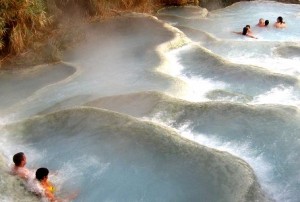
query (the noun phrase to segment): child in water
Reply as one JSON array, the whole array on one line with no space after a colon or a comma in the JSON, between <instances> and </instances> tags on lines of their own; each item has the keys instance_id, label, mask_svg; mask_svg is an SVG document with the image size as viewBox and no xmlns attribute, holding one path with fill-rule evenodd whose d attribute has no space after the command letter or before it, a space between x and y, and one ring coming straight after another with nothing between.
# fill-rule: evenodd
<instances>
[{"instance_id":1,"label":"child in water","mask_svg":"<svg viewBox=\"0 0 300 202\"><path fill-rule=\"evenodd\" d=\"M38 168L35 174L35 179L34 179L30 182L29 187L30 191L34 192L36 195L47 199L51 202L70 201L76 198L78 194L79 193L75 193L71 195L65 199L57 198L55 195L55 188L54 186L48 179L49 170L46 168Z\"/></svg>"},{"instance_id":2,"label":"child in water","mask_svg":"<svg viewBox=\"0 0 300 202\"><path fill-rule=\"evenodd\" d=\"M38 168L36 172L36 177L30 185L31 191L32 191L39 196L44 197L48 199L52 202L57 200L54 194L55 190L54 186L52 184L48 179L49 170L46 168Z\"/></svg>"}]
</instances>

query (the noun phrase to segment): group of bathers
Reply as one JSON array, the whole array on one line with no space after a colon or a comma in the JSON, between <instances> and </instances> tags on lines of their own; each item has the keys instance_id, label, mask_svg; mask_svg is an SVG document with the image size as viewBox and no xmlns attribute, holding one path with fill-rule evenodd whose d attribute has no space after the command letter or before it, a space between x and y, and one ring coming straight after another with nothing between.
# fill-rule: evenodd
<instances>
[{"instance_id":1,"label":"group of bathers","mask_svg":"<svg viewBox=\"0 0 300 202\"><path fill-rule=\"evenodd\" d=\"M245 36L246 36L257 39L258 38L254 36L252 30L251 32L251 28L250 25L246 25L243 29L242 32L235 32L233 33L241 34ZM277 28L284 28L286 27L286 23L284 22L282 17L280 16L276 19L278 20L274 23L274 27ZM269 24L269 20L265 20L262 18L260 18L258 24L255 26L262 27L267 27Z\"/></svg>"}]
</instances>

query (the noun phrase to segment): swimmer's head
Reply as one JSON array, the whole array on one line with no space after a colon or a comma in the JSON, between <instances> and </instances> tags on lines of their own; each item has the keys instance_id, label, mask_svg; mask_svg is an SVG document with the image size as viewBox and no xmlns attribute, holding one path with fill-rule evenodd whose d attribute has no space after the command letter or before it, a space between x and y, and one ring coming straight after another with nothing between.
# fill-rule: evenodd
<instances>
[{"instance_id":1,"label":"swimmer's head","mask_svg":"<svg viewBox=\"0 0 300 202\"><path fill-rule=\"evenodd\" d=\"M244 27L242 33L244 35L248 34L247 33L249 28L248 27Z\"/></svg>"},{"instance_id":2,"label":"swimmer's head","mask_svg":"<svg viewBox=\"0 0 300 202\"><path fill-rule=\"evenodd\" d=\"M41 181L48 177L49 171L47 168L39 168L38 170L37 168L36 175L36 179L39 181Z\"/></svg>"},{"instance_id":3,"label":"swimmer's head","mask_svg":"<svg viewBox=\"0 0 300 202\"><path fill-rule=\"evenodd\" d=\"M250 29L251 28L250 25L246 25L246 27Z\"/></svg>"},{"instance_id":4,"label":"swimmer's head","mask_svg":"<svg viewBox=\"0 0 300 202\"><path fill-rule=\"evenodd\" d=\"M268 26L269 22L269 20L266 20L265 22L265 26Z\"/></svg>"},{"instance_id":5,"label":"swimmer's head","mask_svg":"<svg viewBox=\"0 0 300 202\"><path fill-rule=\"evenodd\" d=\"M277 19L278 24L279 23L283 23L283 19L280 15Z\"/></svg>"},{"instance_id":6,"label":"swimmer's head","mask_svg":"<svg viewBox=\"0 0 300 202\"><path fill-rule=\"evenodd\" d=\"M16 153L13 157L13 161L15 164L15 166L20 167L22 167L26 165L26 157L24 153L22 152L18 152L20 153Z\"/></svg>"},{"instance_id":7,"label":"swimmer's head","mask_svg":"<svg viewBox=\"0 0 300 202\"><path fill-rule=\"evenodd\" d=\"M264 19L262 18L259 19L259 24L264 24Z\"/></svg>"}]
</instances>

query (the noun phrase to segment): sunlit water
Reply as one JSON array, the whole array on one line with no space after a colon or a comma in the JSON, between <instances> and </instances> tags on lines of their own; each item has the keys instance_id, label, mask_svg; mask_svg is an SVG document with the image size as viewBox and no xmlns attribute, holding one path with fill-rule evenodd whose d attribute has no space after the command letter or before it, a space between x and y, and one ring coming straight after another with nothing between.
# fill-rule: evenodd
<instances>
[{"instance_id":1,"label":"sunlit water","mask_svg":"<svg viewBox=\"0 0 300 202\"><path fill-rule=\"evenodd\" d=\"M75 201L226 201L230 202L249 201L280 201L296 202L300 200L300 165L299 161L300 141L299 85L300 39L300 6L277 3L268 1L238 3L226 8L212 12L194 7L160 9L156 17L137 14L87 26L86 42L65 53L62 63L37 67L28 70L1 72L0 77L0 112L1 116L0 157L0 201L28 201L39 200L25 189L23 183L8 173L13 153L21 151L26 152L29 168L47 167L57 174L49 178L57 186L57 196L64 196L79 190L79 194ZM231 33L240 30L249 23L258 40ZM272 26L278 15L282 15L287 24L286 29L276 29ZM268 28L254 27L260 17L271 20Z\"/></svg>"}]
</instances>

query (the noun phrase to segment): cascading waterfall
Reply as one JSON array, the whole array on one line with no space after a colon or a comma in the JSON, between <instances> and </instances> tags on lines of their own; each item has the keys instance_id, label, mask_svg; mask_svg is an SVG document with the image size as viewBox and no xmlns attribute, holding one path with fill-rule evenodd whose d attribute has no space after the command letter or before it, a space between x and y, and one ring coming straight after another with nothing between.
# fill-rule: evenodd
<instances>
[{"instance_id":1,"label":"cascading waterfall","mask_svg":"<svg viewBox=\"0 0 300 202\"><path fill-rule=\"evenodd\" d=\"M0 73L0 92L2 96L0 102L0 201L39 201L36 197L26 190L24 183L8 173L13 153L24 151L28 159L28 168L33 169L43 166L58 174L50 177L57 188L57 194L62 196L75 190L81 191L76 201L224 201L229 202L252 201L279 201L296 202L300 200L299 167L300 148L299 75L300 32L297 26L300 19L300 6L269 1L239 2L226 8L210 12L199 7L173 7L160 10L156 16L133 14L102 22L86 25L87 40L64 55L63 62L53 65L45 65L25 70L4 71ZM231 32L241 30L248 23L258 39L252 39ZM275 29L272 25L280 13L288 25L286 29ZM270 25L265 28L256 27L259 17L270 20Z\"/></svg>"}]
</instances>

